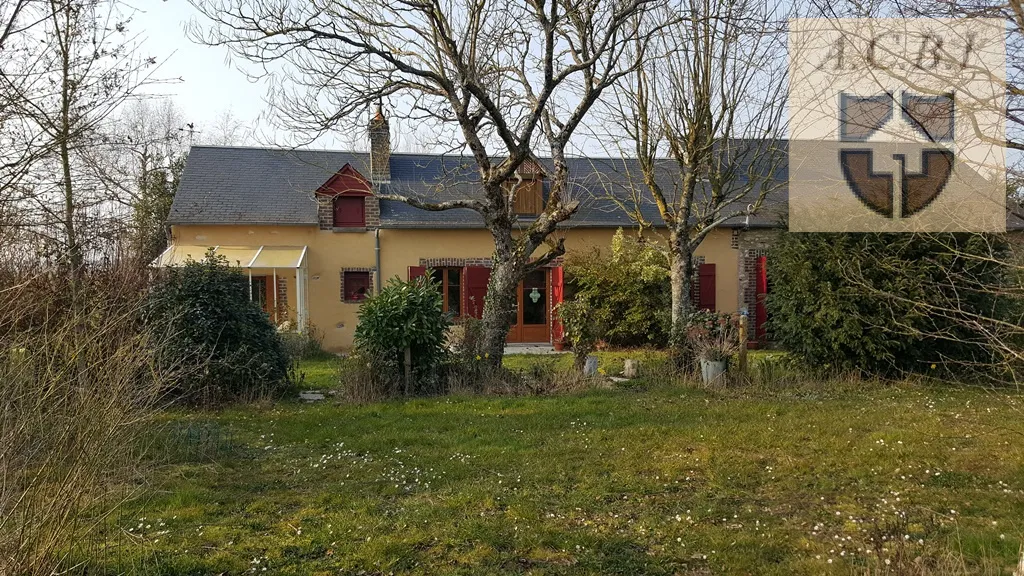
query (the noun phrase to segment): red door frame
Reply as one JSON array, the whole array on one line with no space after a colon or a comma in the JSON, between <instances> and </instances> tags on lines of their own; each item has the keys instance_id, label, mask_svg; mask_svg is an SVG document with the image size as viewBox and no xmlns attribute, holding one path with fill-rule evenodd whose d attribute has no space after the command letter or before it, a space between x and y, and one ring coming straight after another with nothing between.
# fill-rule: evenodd
<instances>
[{"instance_id":1,"label":"red door frame","mask_svg":"<svg viewBox=\"0 0 1024 576\"><path fill-rule=\"evenodd\" d=\"M516 323L510 329L507 338L508 343L551 343L552 317L552 291L551 268L543 268L545 298L547 302L545 324L525 326L524 321L523 303L525 296L524 281L518 284L516 290Z\"/></svg>"},{"instance_id":2,"label":"red door frame","mask_svg":"<svg viewBox=\"0 0 1024 576\"><path fill-rule=\"evenodd\" d=\"M550 280L551 301L550 306L551 340L553 344L562 341L564 337L564 329L557 313L557 306L564 301L565 291L565 279L563 266L551 267Z\"/></svg>"}]
</instances>

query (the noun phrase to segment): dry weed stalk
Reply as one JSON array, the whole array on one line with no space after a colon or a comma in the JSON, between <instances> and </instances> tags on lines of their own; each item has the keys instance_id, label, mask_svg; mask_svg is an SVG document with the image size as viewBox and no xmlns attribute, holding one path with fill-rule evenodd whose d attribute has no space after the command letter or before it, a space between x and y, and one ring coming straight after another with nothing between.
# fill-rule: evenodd
<instances>
[{"instance_id":1,"label":"dry weed stalk","mask_svg":"<svg viewBox=\"0 0 1024 576\"><path fill-rule=\"evenodd\" d=\"M68 569L75 551L86 544L91 533L129 494L142 451L139 435L159 401L164 379L153 367L150 345L137 322L144 275L140 270L108 270L71 281L55 275L6 273L6 289L0 291L0 428L0 574L54 574Z\"/></svg>"}]
</instances>

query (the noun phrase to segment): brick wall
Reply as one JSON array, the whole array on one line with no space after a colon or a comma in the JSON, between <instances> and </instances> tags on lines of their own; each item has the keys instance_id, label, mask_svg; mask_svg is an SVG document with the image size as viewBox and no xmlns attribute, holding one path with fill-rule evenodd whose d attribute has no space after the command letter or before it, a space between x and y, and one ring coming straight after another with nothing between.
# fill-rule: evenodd
<instances>
[{"instance_id":1,"label":"brick wall","mask_svg":"<svg viewBox=\"0 0 1024 576\"><path fill-rule=\"evenodd\" d=\"M477 266L490 268L492 265L492 258L420 258L419 262L419 266L430 268L456 267Z\"/></svg>"},{"instance_id":2,"label":"brick wall","mask_svg":"<svg viewBox=\"0 0 1024 576\"><path fill-rule=\"evenodd\" d=\"M491 258L421 258L418 265L429 268L454 267L477 266L491 268L493 262ZM562 266L564 262L561 256L544 266L549 268Z\"/></svg>"},{"instance_id":3,"label":"brick wall","mask_svg":"<svg viewBox=\"0 0 1024 576\"><path fill-rule=\"evenodd\" d=\"M286 322L289 318L289 312L287 296L288 292L286 278L279 276L277 278L277 320L278 324Z\"/></svg>"},{"instance_id":4,"label":"brick wall","mask_svg":"<svg viewBox=\"0 0 1024 576\"><path fill-rule=\"evenodd\" d=\"M364 200L365 219L367 228L378 228L380 225L380 200L375 196L367 196Z\"/></svg>"},{"instance_id":5,"label":"brick wall","mask_svg":"<svg viewBox=\"0 0 1024 576\"><path fill-rule=\"evenodd\" d=\"M319 194L316 196L319 230L331 230L333 226L333 196Z\"/></svg>"},{"instance_id":6,"label":"brick wall","mask_svg":"<svg viewBox=\"0 0 1024 576\"><path fill-rule=\"evenodd\" d=\"M700 300L700 278L699 274L700 266L706 263L705 256L693 256L691 264L692 269L691 278L691 303L695 309L699 306Z\"/></svg>"},{"instance_id":7,"label":"brick wall","mask_svg":"<svg viewBox=\"0 0 1024 576\"><path fill-rule=\"evenodd\" d=\"M778 234L777 230L766 229L742 230L735 237L736 246L740 252L738 260L739 304L740 310L747 308L749 323L752 335L758 321L756 313L756 287L757 259L762 256L768 256L770 248Z\"/></svg>"}]
</instances>

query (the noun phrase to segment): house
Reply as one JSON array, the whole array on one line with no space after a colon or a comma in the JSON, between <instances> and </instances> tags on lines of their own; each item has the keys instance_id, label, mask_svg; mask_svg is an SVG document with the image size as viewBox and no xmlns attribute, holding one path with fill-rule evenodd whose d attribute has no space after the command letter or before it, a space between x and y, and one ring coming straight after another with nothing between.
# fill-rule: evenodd
<instances>
[{"instance_id":1,"label":"house","mask_svg":"<svg viewBox=\"0 0 1024 576\"><path fill-rule=\"evenodd\" d=\"M462 209L434 213L375 197L375 192L399 192L436 200L476 193L473 159L433 154L392 153L388 122L379 112L370 123L370 153L207 146L193 146L170 212L171 246L153 264L168 267L201 257L210 247L250 277L251 295L277 323L292 322L299 326L314 325L323 336L325 349L340 350L352 346L360 302L391 277L409 278L431 271L442 284L445 311L480 316L494 244L478 213ZM709 235L697 250L698 274L693 297L700 306L725 312L748 310L757 335L763 336L763 295L767 292L766 259L772 228L779 220L778 213L767 209L756 217L731 221ZM570 195L580 200L580 211L557 231L569 251L609 247L615 230L635 226L619 204L636 178L636 165L623 159L572 158ZM559 334L553 308L562 299L564 278L560 260L524 279L519 289L517 321L509 333L509 342L548 343ZM524 224L541 210L548 188L545 158L526 163L518 175L515 206ZM640 211L653 223L661 223L655 205L645 200Z\"/></svg>"}]
</instances>

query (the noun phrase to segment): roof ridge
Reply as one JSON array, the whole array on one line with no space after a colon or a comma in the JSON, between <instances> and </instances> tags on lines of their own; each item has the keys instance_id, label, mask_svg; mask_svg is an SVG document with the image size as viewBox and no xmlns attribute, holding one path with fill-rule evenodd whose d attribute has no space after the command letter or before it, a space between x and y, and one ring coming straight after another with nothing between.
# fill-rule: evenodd
<instances>
[{"instance_id":1,"label":"roof ridge","mask_svg":"<svg viewBox=\"0 0 1024 576\"><path fill-rule=\"evenodd\" d=\"M281 147L275 146L239 145L192 144L189 148L197 148L229 150L233 149L242 150L255 150L273 152L300 152L369 155L369 150L336 149L328 148ZM473 156L469 154L462 155L432 152L411 152L391 151L391 157L402 156L411 157L450 158L462 158L472 160ZM619 162L638 160L634 157L571 155L567 155L566 160L612 161ZM552 160L551 156L532 155L539 160ZM672 160L668 157L661 157L656 160ZM493 158L500 158L500 155Z\"/></svg>"}]
</instances>

